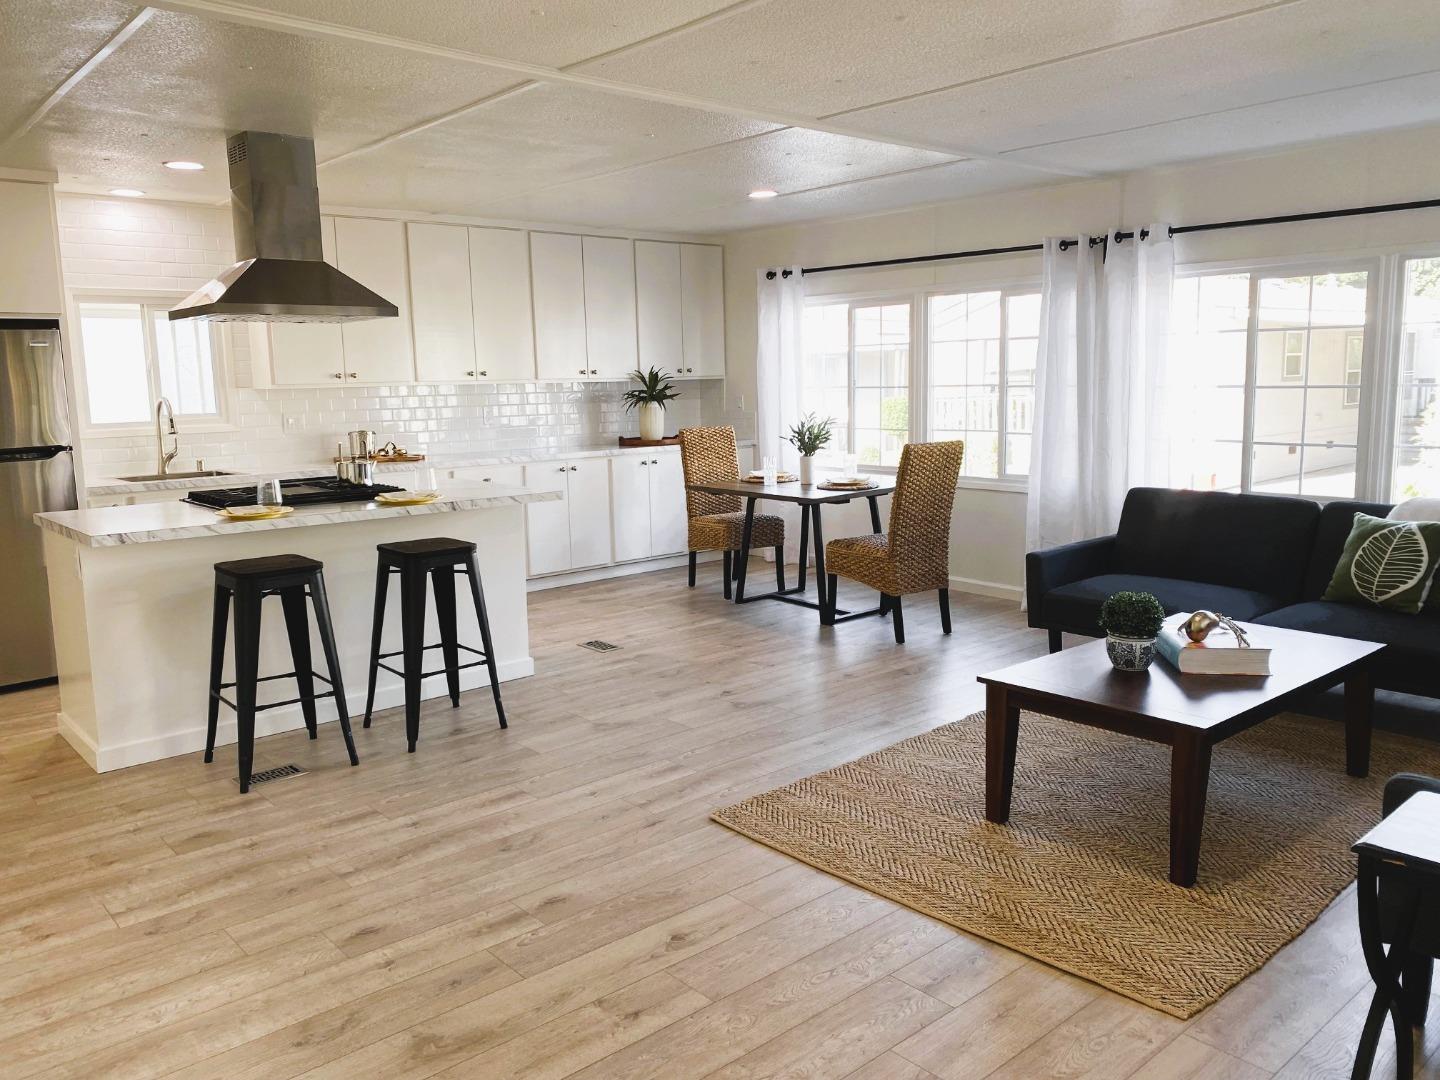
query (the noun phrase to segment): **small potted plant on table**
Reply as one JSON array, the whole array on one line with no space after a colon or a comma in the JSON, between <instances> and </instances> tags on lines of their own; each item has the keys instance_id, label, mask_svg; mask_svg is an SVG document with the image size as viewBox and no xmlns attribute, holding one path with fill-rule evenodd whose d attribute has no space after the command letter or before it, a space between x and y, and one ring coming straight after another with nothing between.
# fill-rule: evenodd
<instances>
[{"instance_id":1,"label":"small potted plant on table","mask_svg":"<svg viewBox=\"0 0 1440 1080\"><path fill-rule=\"evenodd\" d=\"M642 440L650 443L664 439L665 415L666 402L681 396L674 388L670 376L653 367L644 375L638 369L632 372L630 377L640 385L626 391L623 395L626 411L639 410L639 433Z\"/></svg>"},{"instance_id":2,"label":"small potted plant on table","mask_svg":"<svg viewBox=\"0 0 1440 1080\"><path fill-rule=\"evenodd\" d=\"M832 436L833 418L818 420L814 413L808 413L796 424L792 426L788 441L796 448L800 455L800 482L804 487L813 483L813 463L815 455L830 442Z\"/></svg>"},{"instance_id":3,"label":"small potted plant on table","mask_svg":"<svg viewBox=\"0 0 1440 1080\"><path fill-rule=\"evenodd\" d=\"M1146 592L1122 591L1109 596L1101 605L1098 624L1107 632L1107 654L1116 670L1135 672L1143 671L1149 667L1155 655L1155 640L1161 630L1165 616L1164 608L1156 597Z\"/></svg>"}]
</instances>

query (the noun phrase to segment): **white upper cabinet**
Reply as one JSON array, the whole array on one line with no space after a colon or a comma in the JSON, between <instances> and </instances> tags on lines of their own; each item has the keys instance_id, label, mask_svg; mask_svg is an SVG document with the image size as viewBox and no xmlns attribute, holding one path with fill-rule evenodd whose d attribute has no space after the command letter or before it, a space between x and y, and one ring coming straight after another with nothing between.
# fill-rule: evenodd
<instances>
[{"instance_id":1,"label":"white upper cabinet","mask_svg":"<svg viewBox=\"0 0 1440 1080\"><path fill-rule=\"evenodd\" d=\"M340 324L254 323L253 328L262 329L268 325L272 381L277 386L325 384L344 379L345 368L341 328ZM335 218L327 216L321 218L322 252L326 262L337 266L335 247Z\"/></svg>"},{"instance_id":2,"label":"white upper cabinet","mask_svg":"<svg viewBox=\"0 0 1440 1080\"><path fill-rule=\"evenodd\" d=\"M406 249L403 223L396 221L337 217L335 224L336 261L340 270L398 307L398 318L373 319L341 324L347 378L364 382L409 382L415 379L412 351Z\"/></svg>"},{"instance_id":3,"label":"white upper cabinet","mask_svg":"<svg viewBox=\"0 0 1440 1080\"><path fill-rule=\"evenodd\" d=\"M475 227L469 229L469 273L475 344L474 369L478 379L496 381L528 381L536 378L534 322L532 313L529 240L525 231Z\"/></svg>"},{"instance_id":4,"label":"white upper cabinet","mask_svg":"<svg viewBox=\"0 0 1440 1080\"><path fill-rule=\"evenodd\" d=\"M725 375L724 337L723 249L712 245L680 244L680 256L684 375L718 377Z\"/></svg>"},{"instance_id":5,"label":"white upper cabinet","mask_svg":"<svg viewBox=\"0 0 1440 1080\"><path fill-rule=\"evenodd\" d=\"M636 282L639 368L647 371L653 367L672 374L683 374L683 355L680 244L669 242L635 241L635 276Z\"/></svg>"},{"instance_id":6,"label":"white upper cabinet","mask_svg":"<svg viewBox=\"0 0 1440 1080\"><path fill-rule=\"evenodd\" d=\"M472 314L471 262L467 227L410 222L407 231L416 371L419 381L460 381L475 378L475 324Z\"/></svg>"},{"instance_id":7,"label":"white upper cabinet","mask_svg":"<svg viewBox=\"0 0 1440 1080\"><path fill-rule=\"evenodd\" d=\"M530 245L536 356L538 376L542 380L577 379L591 375L586 340L585 278L581 237L572 235L534 232L530 234Z\"/></svg>"},{"instance_id":8,"label":"white upper cabinet","mask_svg":"<svg viewBox=\"0 0 1440 1080\"><path fill-rule=\"evenodd\" d=\"M633 242L627 238L585 236L582 240L586 335L589 375L600 378L623 379L637 366L635 269Z\"/></svg>"},{"instance_id":9,"label":"white upper cabinet","mask_svg":"<svg viewBox=\"0 0 1440 1080\"><path fill-rule=\"evenodd\" d=\"M24 182L0 182L0 291L0 314L32 314L59 315L63 309L62 277L57 246L56 214L51 184Z\"/></svg>"}]
</instances>

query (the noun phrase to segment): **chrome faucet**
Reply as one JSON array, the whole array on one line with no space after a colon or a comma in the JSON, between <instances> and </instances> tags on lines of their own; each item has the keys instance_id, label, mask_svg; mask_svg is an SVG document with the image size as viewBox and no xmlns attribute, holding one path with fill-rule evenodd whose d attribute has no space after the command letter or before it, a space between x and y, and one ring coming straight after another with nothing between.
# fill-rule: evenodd
<instances>
[{"instance_id":1,"label":"chrome faucet","mask_svg":"<svg viewBox=\"0 0 1440 1080\"><path fill-rule=\"evenodd\" d=\"M169 465L179 453L178 431L175 424L173 408L168 398L162 396L158 400L155 407L157 450L157 472L162 478L167 475ZM171 449L166 453L164 442L166 433L173 439ZM162 415L165 421L162 426Z\"/></svg>"}]
</instances>

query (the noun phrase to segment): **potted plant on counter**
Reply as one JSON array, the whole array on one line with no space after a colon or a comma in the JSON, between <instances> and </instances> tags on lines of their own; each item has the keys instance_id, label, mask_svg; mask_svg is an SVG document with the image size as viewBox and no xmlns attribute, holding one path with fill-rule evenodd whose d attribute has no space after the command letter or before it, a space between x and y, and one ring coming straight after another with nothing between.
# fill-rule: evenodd
<instances>
[{"instance_id":1,"label":"potted plant on counter","mask_svg":"<svg viewBox=\"0 0 1440 1080\"><path fill-rule=\"evenodd\" d=\"M808 413L796 424L792 426L788 440L800 454L800 482L804 487L813 483L813 463L815 455L830 442L832 436L833 418L818 420L814 413Z\"/></svg>"},{"instance_id":2,"label":"potted plant on counter","mask_svg":"<svg viewBox=\"0 0 1440 1080\"><path fill-rule=\"evenodd\" d=\"M1102 603L1099 615L1099 624L1106 632L1107 653L1116 670L1135 672L1143 671L1149 667L1155 655L1155 640L1161 630L1165 617L1164 608L1156 597L1147 592L1121 591L1110 596Z\"/></svg>"},{"instance_id":3,"label":"potted plant on counter","mask_svg":"<svg viewBox=\"0 0 1440 1080\"><path fill-rule=\"evenodd\" d=\"M681 396L674 389L670 376L651 366L648 374L643 374L637 369L631 372L631 378L640 384L626 391L623 395L627 412L639 408L639 433L642 440L650 443L664 439L665 415L666 402Z\"/></svg>"}]
</instances>

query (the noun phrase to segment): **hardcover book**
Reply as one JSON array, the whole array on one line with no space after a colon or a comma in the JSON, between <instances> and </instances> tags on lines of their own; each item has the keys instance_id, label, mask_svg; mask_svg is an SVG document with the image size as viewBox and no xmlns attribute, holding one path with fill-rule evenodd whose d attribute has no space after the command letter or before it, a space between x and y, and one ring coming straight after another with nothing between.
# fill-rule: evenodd
<instances>
[{"instance_id":1,"label":"hardcover book","mask_svg":"<svg viewBox=\"0 0 1440 1080\"><path fill-rule=\"evenodd\" d=\"M1156 641L1156 651L1183 674L1265 676L1270 674L1270 649L1257 644L1241 647L1232 633L1219 625L1201 642L1191 641L1179 627L1191 614L1187 612L1167 618Z\"/></svg>"}]
</instances>

